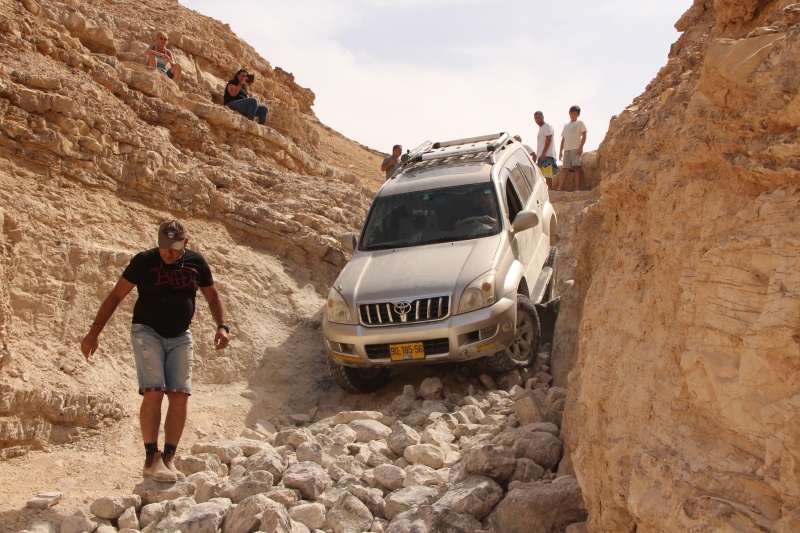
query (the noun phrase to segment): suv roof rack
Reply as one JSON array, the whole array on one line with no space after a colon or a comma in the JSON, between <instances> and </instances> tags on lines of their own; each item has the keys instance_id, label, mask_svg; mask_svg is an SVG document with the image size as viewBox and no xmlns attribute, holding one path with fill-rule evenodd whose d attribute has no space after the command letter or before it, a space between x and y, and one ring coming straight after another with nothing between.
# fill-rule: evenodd
<instances>
[{"instance_id":1,"label":"suv roof rack","mask_svg":"<svg viewBox=\"0 0 800 533\"><path fill-rule=\"evenodd\" d=\"M415 148L408 154L408 158L405 164L408 165L418 162L429 160L470 153L484 152L495 153L507 143L511 136L506 132L502 132L497 134L492 134L455 140L432 143L428 141Z\"/></svg>"}]
</instances>

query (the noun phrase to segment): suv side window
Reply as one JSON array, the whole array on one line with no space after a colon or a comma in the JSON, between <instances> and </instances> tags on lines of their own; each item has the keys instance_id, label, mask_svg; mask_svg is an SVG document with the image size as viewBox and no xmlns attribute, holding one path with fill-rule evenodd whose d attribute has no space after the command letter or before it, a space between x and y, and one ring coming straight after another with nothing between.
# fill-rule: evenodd
<instances>
[{"instance_id":1,"label":"suv side window","mask_svg":"<svg viewBox=\"0 0 800 533\"><path fill-rule=\"evenodd\" d=\"M510 169L510 180L513 184L515 189L518 193L523 205L526 203L531 193L531 188L525 179L519 164Z\"/></svg>"},{"instance_id":2,"label":"suv side window","mask_svg":"<svg viewBox=\"0 0 800 533\"><path fill-rule=\"evenodd\" d=\"M507 166L510 172L511 179L522 203L522 206L526 204L532 192L532 181L531 176L533 171L522 150L518 150L508 161Z\"/></svg>"},{"instance_id":3,"label":"suv side window","mask_svg":"<svg viewBox=\"0 0 800 533\"><path fill-rule=\"evenodd\" d=\"M513 223L514 220L524 204L521 202L520 197L515 188L511 178L506 181L506 204L507 204L509 220Z\"/></svg>"}]
</instances>

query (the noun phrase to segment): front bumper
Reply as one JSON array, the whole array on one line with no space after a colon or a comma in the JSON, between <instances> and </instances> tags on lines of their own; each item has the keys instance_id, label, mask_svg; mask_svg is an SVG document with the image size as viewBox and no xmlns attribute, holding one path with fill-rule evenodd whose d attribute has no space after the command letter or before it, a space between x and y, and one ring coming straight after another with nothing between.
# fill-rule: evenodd
<instances>
[{"instance_id":1,"label":"front bumper","mask_svg":"<svg viewBox=\"0 0 800 533\"><path fill-rule=\"evenodd\" d=\"M492 355L507 348L514 341L516 313L516 294L501 299L492 306L460 315L453 315L442 321L404 325L376 327L336 324L323 319L323 334L328 355L339 364L346 366L392 366L408 364L423 364L470 360ZM393 360L389 352L390 345L420 343L424 345L424 358L413 358L409 356L400 360Z\"/></svg>"}]
</instances>

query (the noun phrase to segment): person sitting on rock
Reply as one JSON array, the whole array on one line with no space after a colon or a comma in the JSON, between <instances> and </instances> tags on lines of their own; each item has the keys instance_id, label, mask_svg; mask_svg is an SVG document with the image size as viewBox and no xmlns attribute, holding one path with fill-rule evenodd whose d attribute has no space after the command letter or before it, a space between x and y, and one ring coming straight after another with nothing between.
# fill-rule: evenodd
<instances>
[{"instance_id":1,"label":"person sitting on rock","mask_svg":"<svg viewBox=\"0 0 800 533\"><path fill-rule=\"evenodd\" d=\"M259 124L264 125L266 121L269 110L267 106L259 104L256 98L248 96L247 87L253 81L246 69L239 69L235 75L227 84L223 99L224 105L246 116L251 122L257 115L259 118Z\"/></svg>"},{"instance_id":2,"label":"person sitting on rock","mask_svg":"<svg viewBox=\"0 0 800 533\"><path fill-rule=\"evenodd\" d=\"M148 67L156 68L164 73L177 84L180 79L182 71L181 65L177 64L171 51L166 47L167 37L164 32L159 31L156 36L156 42L145 51L147 58L146 63Z\"/></svg>"}]
</instances>

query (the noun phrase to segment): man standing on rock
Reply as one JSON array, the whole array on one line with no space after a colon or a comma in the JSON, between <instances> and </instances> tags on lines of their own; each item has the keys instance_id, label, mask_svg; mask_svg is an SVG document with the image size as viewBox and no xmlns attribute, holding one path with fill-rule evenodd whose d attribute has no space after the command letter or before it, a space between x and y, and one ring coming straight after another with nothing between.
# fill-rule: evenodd
<instances>
[{"instance_id":1,"label":"man standing on rock","mask_svg":"<svg viewBox=\"0 0 800 533\"><path fill-rule=\"evenodd\" d=\"M547 183L548 189L552 189L552 178L558 171L553 139L554 135L554 129L551 124L544 122L543 111L536 111L534 114L534 120L539 127L539 131L537 137L537 163L542 170Z\"/></svg>"},{"instance_id":2,"label":"man standing on rock","mask_svg":"<svg viewBox=\"0 0 800 533\"><path fill-rule=\"evenodd\" d=\"M171 220L160 224L158 235L158 247L139 253L133 257L114 288L101 305L88 333L81 342L81 350L87 360L97 349L99 335L121 302L136 286L138 295L133 311L131 335L140 393L143 397L140 413L140 422L146 455L143 475L159 481L173 481L185 477L173 464L174 456L186 422L188 399L190 394L193 358L193 338L188 329L195 311L195 298L198 288L206 300L217 326L214 342L216 349L223 349L228 345L230 328L226 323L226 312L208 264L202 255L186 248L189 233L181 221ZM165 393L169 403L164 425L165 443L163 453L158 448L158 436L161 419L161 405Z\"/></svg>"},{"instance_id":3,"label":"man standing on rock","mask_svg":"<svg viewBox=\"0 0 800 533\"><path fill-rule=\"evenodd\" d=\"M400 159L402 150L402 146L398 144L393 146L392 155L388 156L384 159L380 169L381 171L385 172L385 176L387 180L393 176L396 171L400 168Z\"/></svg>"},{"instance_id":4,"label":"man standing on rock","mask_svg":"<svg viewBox=\"0 0 800 533\"><path fill-rule=\"evenodd\" d=\"M562 138L559 154L559 159L563 161L561 173L559 177L558 190L562 190L568 172L574 169L575 177L575 191L579 191L581 186L582 168L581 156L583 152L583 147L586 140L587 130L583 122L577 119L581 112L580 106L574 105L569 110L570 121L564 127L561 134Z\"/></svg>"}]
</instances>

